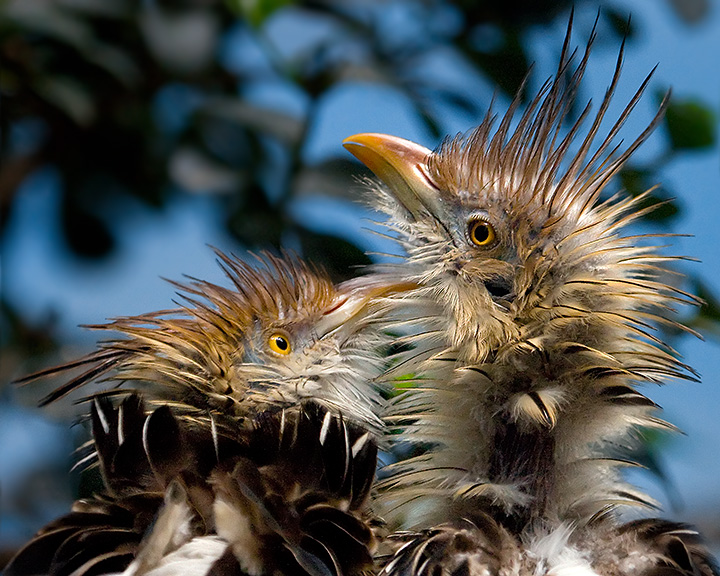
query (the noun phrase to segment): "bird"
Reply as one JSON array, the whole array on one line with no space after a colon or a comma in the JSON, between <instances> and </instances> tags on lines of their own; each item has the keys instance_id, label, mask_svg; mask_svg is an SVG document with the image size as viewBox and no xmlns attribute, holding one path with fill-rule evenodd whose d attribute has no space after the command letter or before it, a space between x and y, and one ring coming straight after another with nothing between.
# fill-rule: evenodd
<instances>
[{"instance_id":1,"label":"bird","mask_svg":"<svg viewBox=\"0 0 720 576\"><path fill-rule=\"evenodd\" d=\"M83 358L21 378L20 383L71 373L66 381L41 400L40 405L56 402L79 389L94 390L79 401L88 404L92 435L80 464L100 467L104 488L92 497L76 501L71 512L42 529L6 566L6 576L124 573L128 575L193 573L332 576L368 574L380 524L369 504L383 424L378 416L385 402L374 380L383 370L389 337L374 328L369 311L383 295L406 285L368 274L334 286L323 272L286 253L278 257L265 252L250 263L217 250L218 262L231 284L231 288L192 278L186 283L175 282L183 301L173 309L120 318L90 328L119 333Z\"/></svg>"},{"instance_id":2,"label":"bird","mask_svg":"<svg viewBox=\"0 0 720 576\"><path fill-rule=\"evenodd\" d=\"M660 519L622 520L620 512L628 507L655 507L655 501L621 478L621 468L638 465L631 456L644 429L675 430L658 415L659 407L637 388L674 379L697 380L697 375L656 331L659 326L693 332L671 316L679 305L697 304L699 300L672 283L672 263L683 258L666 254L657 242L664 234L637 234L627 228L654 208L646 205L652 190L636 197L610 192L614 178L661 121L670 95L666 95L648 126L628 144L617 143L619 133L648 86L653 69L614 120L608 113L619 83L624 54L623 40L611 81L598 107L577 100L596 34L595 27L581 55L571 48L571 15L556 75L541 86L521 113L522 89L502 115L491 105L481 123L471 131L446 139L434 151L399 137L369 132L344 139L344 146L382 181L370 182L366 196L404 252L396 264L384 264L384 271L415 282L417 288L397 294L386 323L398 332L404 329L409 350L403 350L385 377L405 387L389 407L385 420L396 429L394 440L414 447L414 454L389 466L380 485L382 506L388 522L411 530L395 535L403 547L386 558L385 576L492 574L717 574L714 562L691 527ZM576 121L568 122L576 104L579 111Z\"/></svg>"}]
</instances>

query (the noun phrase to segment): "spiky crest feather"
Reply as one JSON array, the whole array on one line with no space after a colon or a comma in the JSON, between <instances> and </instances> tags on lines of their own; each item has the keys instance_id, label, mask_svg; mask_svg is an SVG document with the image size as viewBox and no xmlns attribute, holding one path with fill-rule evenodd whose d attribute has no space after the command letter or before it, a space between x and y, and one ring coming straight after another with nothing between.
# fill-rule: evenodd
<instances>
[{"instance_id":1,"label":"spiky crest feather","mask_svg":"<svg viewBox=\"0 0 720 576\"><path fill-rule=\"evenodd\" d=\"M383 370L382 349L388 340L377 331L366 329L363 318L352 330L337 336L316 334L316 324L346 299L322 272L292 256L277 257L267 253L256 257L255 266L217 251L220 266L232 284L231 288L192 278L186 283L170 282L179 289L183 304L175 309L116 319L106 324L88 326L93 330L118 332L121 336L101 343L96 351L79 360L22 378L23 383L77 369L84 370L41 400L42 405L58 400L76 389L92 383L101 383L105 388L121 386L120 394L140 389L151 403L170 406L178 413L209 423L208 414L214 412L233 417L251 417L268 408L288 406L311 397L378 431L381 425L377 415L383 400L371 381ZM278 330L292 339L293 352L284 358L267 350L267 337Z\"/></svg>"},{"instance_id":2,"label":"spiky crest feather","mask_svg":"<svg viewBox=\"0 0 720 576\"><path fill-rule=\"evenodd\" d=\"M652 122L624 151L613 142L649 83L651 72L597 146L596 142L621 75L622 47L610 86L594 117L589 102L566 133L563 128L588 63L594 30L579 64L573 69L570 48L571 17L558 71L515 121L519 95L496 127L492 109L477 129L446 141L434 152L393 136L360 134L344 141L349 150L386 181L387 187L371 184L373 206L388 216L384 224L406 253L399 262L381 268L418 284L418 288L393 297L386 320L390 329L406 334L400 341L412 348L399 354L385 378L405 390L392 402L385 420L396 429L395 441L416 445L416 455L388 466L381 484L381 509L390 522L425 530L397 535L401 544L381 558L383 576L463 575L714 576L718 570L696 533L681 525L654 518L622 525L615 511L620 506L654 507L654 501L621 480L619 468L636 465L630 452L642 428L674 429L656 415L658 407L636 389L641 385L677 378L694 380L696 375L654 331L662 325L691 331L670 318L678 304L695 304L698 300L667 282L668 264L681 258L664 255L651 236L625 235L626 228L650 209L641 207L649 192L635 199L619 195L603 198L609 182L660 121L667 97ZM473 224L484 221L485 235L472 239Z\"/></svg>"}]
</instances>

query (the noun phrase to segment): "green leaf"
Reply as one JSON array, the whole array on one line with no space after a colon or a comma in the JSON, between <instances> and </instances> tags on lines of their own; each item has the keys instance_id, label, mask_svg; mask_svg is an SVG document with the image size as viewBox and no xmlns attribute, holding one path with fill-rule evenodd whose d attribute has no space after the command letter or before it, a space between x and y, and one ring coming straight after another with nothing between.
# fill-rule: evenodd
<instances>
[{"instance_id":1,"label":"green leaf","mask_svg":"<svg viewBox=\"0 0 720 576\"><path fill-rule=\"evenodd\" d=\"M498 51L490 53L482 53L475 50L469 40L463 41L460 46L466 56L505 94L510 97L514 97L521 87L529 68L529 61L518 30L505 30L504 44Z\"/></svg>"},{"instance_id":2,"label":"green leaf","mask_svg":"<svg viewBox=\"0 0 720 576\"><path fill-rule=\"evenodd\" d=\"M257 183L253 183L245 191L243 204L239 206L228 216L228 228L241 242L249 246L259 246L265 248L269 245L279 248L281 237L286 224L277 209L271 206L263 189Z\"/></svg>"},{"instance_id":3,"label":"green leaf","mask_svg":"<svg viewBox=\"0 0 720 576\"><path fill-rule=\"evenodd\" d=\"M687 24L696 24L706 19L711 10L711 4L709 0L670 0L669 4L671 5L677 16Z\"/></svg>"},{"instance_id":4,"label":"green leaf","mask_svg":"<svg viewBox=\"0 0 720 576\"><path fill-rule=\"evenodd\" d=\"M704 301L700 310L700 315L705 319L715 323L720 323L720 301L718 298L704 282L699 279L696 279L695 284L695 294Z\"/></svg>"},{"instance_id":5,"label":"green leaf","mask_svg":"<svg viewBox=\"0 0 720 576\"><path fill-rule=\"evenodd\" d=\"M665 120L672 146L675 150L706 148L712 146L716 139L715 127L716 121L713 111L704 104L696 100L689 100L679 101L673 100L666 111Z\"/></svg>"},{"instance_id":6,"label":"green leaf","mask_svg":"<svg viewBox=\"0 0 720 576\"><path fill-rule=\"evenodd\" d=\"M357 201L362 187L359 183L359 178L372 177L372 172L355 160L348 158L335 158L310 166L302 167L294 178L292 195L297 198L322 194L328 197L342 198Z\"/></svg>"},{"instance_id":7,"label":"green leaf","mask_svg":"<svg viewBox=\"0 0 720 576\"><path fill-rule=\"evenodd\" d=\"M75 254L88 258L99 258L107 256L115 248L115 241L113 236L104 221L81 205L73 202L67 202L63 216L63 227L66 239Z\"/></svg>"},{"instance_id":8,"label":"green leaf","mask_svg":"<svg viewBox=\"0 0 720 576\"><path fill-rule=\"evenodd\" d=\"M177 147L171 157L168 166L170 175L173 181L188 191L199 193L232 193L241 185L241 175L235 171L214 160L198 148L187 146Z\"/></svg>"},{"instance_id":9,"label":"green leaf","mask_svg":"<svg viewBox=\"0 0 720 576\"><path fill-rule=\"evenodd\" d=\"M223 121L236 123L250 130L269 135L291 145L298 145L304 133L304 121L294 116L265 107L258 106L246 101L230 97L218 97L216 98L208 99L196 114L223 119Z\"/></svg>"},{"instance_id":10,"label":"green leaf","mask_svg":"<svg viewBox=\"0 0 720 576\"><path fill-rule=\"evenodd\" d=\"M280 9L293 4L293 0L226 0L226 3L230 10L246 20L254 27L258 27L275 12Z\"/></svg>"},{"instance_id":11,"label":"green leaf","mask_svg":"<svg viewBox=\"0 0 720 576\"><path fill-rule=\"evenodd\" d=\"M35 3L16 0L12 2L0 2L0 21L5 26L13 26L19 30L35 34L41 41L41 45L51 40L63 45L71 46L82 52L92 46L92 28L86 20L60 7L55 3Z\"/></svg>"},{"instance_id":12,"label":"green leaf","mask_svg":"<svg viewBox=\"0 0 720 576\"><path fill-rule=\"evenodd\" d=\"M34 86L35 91L42 99L56 107L69 117L77 124L81 126L88 126L93 122L96 116L96 110L92 95L87 88L71 78L63 76L47 76L38 78Z\"/></svg>"},{"instance_id":13,"label":"green leaf","mask_svg":"<svg viewBox=\"0 0 720 576\"><path fill-rule=\"evenodd\" d=\"M662 188L657 188L638 205L638 209L643 209L650 206L656 207L642 218L647 221L667 223L679 215L680 209L676 201ZM653 180L655 176L654 172L644 169L626 167L620 173L620 178L622 186L631 196L636 197L651 189L654 185Z\"/></svg>"},{"instance_id":14,"label":"green leaf","mask_svg":"<svg viewBox=\"0 0 720 576\"><path fill-rule=\"evenodd\" d=\"M707 284L705 280L699 276L695 275L690 275L690 283L692 287L691 292L701 300L701 304L696 313L689 318L682 320L684 324L704 335L711 335L717 338L720 336L720 300L716 292L716 288Z\"/></svg>"},{"instance_id":15,"label":"green leaf","mask_svg":"<svg viewBox=\"0 0 720 576\"><path fill-rule=\"evenodd\" d=\"M602 10L601 14L609 25L611 30L616 34L618 38L624 38L631 39L635 37L635 27L628 13L608 7L606 7Z\"/></svg>"},{"instance_id":16,"label":"green leaf","mask_svg":"<svg viewBox=\"0 0 720 576\"><path fill-rule=\"evenodd\" d=\"M347 241L336 237L311 231L298 226L297 231L302 247L304 258L320 265L326 269L334 282L345 280L357 276L357 267L370 265L371 261L361 249Z\"/></svg>"}]
</instances>

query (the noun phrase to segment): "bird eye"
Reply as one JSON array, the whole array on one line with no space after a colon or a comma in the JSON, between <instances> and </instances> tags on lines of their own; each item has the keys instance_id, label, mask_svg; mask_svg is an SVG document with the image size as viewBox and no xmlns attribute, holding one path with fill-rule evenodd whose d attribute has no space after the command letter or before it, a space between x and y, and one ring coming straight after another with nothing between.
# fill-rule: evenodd
<instances>
[{"instance_id":1,"label":"bird eye","mask_svg":"<svg viewBox=\"0 0 720 576\"><path fill-rule=\"evenodd\" d=\"M271 350L276 353L282 355L288 355L291 351L291 346L289 340L285 336L281 334L275 333L270 336L268 340L268 345Z\"/></svg>"},{"instance_id":2,"label":"bird eye","mask_svg":"<svg viewBox=\"0 0 720 576\"><path fill-rule=\"evenodd\" d=\"M473 244L480 247L486 247L492 245L496 240L496 234L492 225L486 221L481 219L471 219L468 224L468 237Z\"/></svg>"}]
</instances>

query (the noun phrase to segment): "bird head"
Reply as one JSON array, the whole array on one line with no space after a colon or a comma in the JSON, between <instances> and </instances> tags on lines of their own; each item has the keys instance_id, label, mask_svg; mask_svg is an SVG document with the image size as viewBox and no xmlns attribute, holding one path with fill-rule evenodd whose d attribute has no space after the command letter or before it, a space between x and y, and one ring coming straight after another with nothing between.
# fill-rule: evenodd
<instances>
[{"instance_id":1,"label":"bird head","mask_svg":"<svg viewBox=\"0 0 720 576\"><path fill-rule=\"evenodd\" d=\"M610 88L594 117L589 103L563 136L564 122L574 101L591 45L574 71L566 50L555 80L547 83L518 118L519 96L498 123L491 109L477 129L445 140L435 151L401 138L382 134L363 133L345 139L344 146L375 173L385 184L374 188L373 205L389 216L387 226L394 230L407 253L402 265L403 274L427 288L431 299L443 303L454 321L451 342L474 359L482 358L505 343L526 339L552 322L583 314L599 306L593 299L600 296L600 307L644 307L663 305L672 300L672 289L651 287L649 283L635 290L627 279L655 277L662 257L636 237L622 237L621 230L647 210L639 207L644 198L600 197L611 180L659 121L665 102L649 127L621 154L612 142L647 85L648 77L601 142L595 142L619 78L622 50Z\"/></svg>"},{"instance_id":2,"label":"bird head","mask_svg":"<svg viewBox=\"0 0 720 576\"><path fill-rule=\"evenodd\" d=\"M185 303L181 308L118 319L91 329L119 332L121 337L101 343L99 349L78 361L29 376L20 382L76 368L86 368L82 373L55 390L40 403L47 404L88 383L101 381L141 390L152 403L172 406L176 411L195 414L209 411L236 417L250 417L268 408L284 408L312 399L343 414L349 419L378 428L381 422L376 415L382 402L380 391L375 388L372 380L382 372L385 337L373 327L369 316L375 302L387 293L401 288L399 284L387 283L378 275L362 277L334 286L325 274L291 256L277 257L265 253L252 264L218 252L219 262L233 287L227 287L196 279L176 284Z\"/></svg>"},{"instance_id":3,"label":"bird head","mask_svg":"<svg viewBox=\"0 0 720 576\"><path fill-rule=\"evenodd\" d=\"M263 300L245 307L256 312L246 320L248 328L243 331L242 350L236 369L241 375L244 388L241 401L256 407L295 405L308 398L341 412L351 419L376 427L381 423L376 416L383 401L374 381L382 372L384 361L383 357L390 340L375 327L372 319L373 311L384 295L410 286L405 282L388 281L380 275L359 277L334 286L323 274L295 260L283 262L277 259L266 260L275 268L269 276L262 271L263 278L248 278L256 291L252 296ZM243 274L247 271L234 268L229 275ZM212 293L213 289L205 286L203 292ZM246 295L253 293L240 289Z\"/></svg>"}]
</instances>

